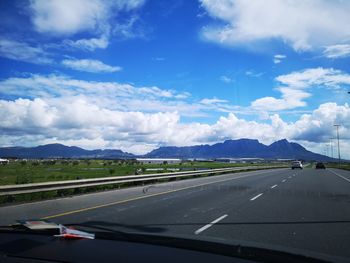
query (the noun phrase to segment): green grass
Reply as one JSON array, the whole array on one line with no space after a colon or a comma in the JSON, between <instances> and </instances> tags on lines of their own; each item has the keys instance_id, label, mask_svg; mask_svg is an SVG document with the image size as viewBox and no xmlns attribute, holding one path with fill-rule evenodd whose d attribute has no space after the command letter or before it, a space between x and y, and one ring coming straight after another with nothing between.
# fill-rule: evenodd
<instances>
[{"instance_id":1,"label":"green grass","mask_svg":"<svg viewBox=\"0 0 350 263\"><path fill-rule=\"evenodd\" d=\"M110 176L130 175L135 173L136 166L131 164L127 164L108 161L100 161L94 160L89 163L82 161L73 164L73 161L67 162L56 161L56 164L49 164L33 161L28 161L25 165L14 161L7 165L0 165L0 185L15 184L32 183L53 181L81 179L96 178Z\"/></svg>"},{"instance_id":2,"label":"green grass","mask_svg":"<svg viewBox=\"0 0 350 263\"><path fill-rule=\"evenodd\" d=\"M325 166L326 164L326 168L337 168L345 170L350 170L350 163L346 164L347 163L341 163L340 165L337 163L326 163Z\"/></svg>"},{"instance_id":3,"label":"green grass","mask_svg":"<svg viewBox=\"0 0 350 263\"><path fill-rule=\"evenodd\" d=\"M10 184L31 183L52 181L92 178L112 176L122 176L134 174L137 169L158 168L163 168L163 171L151 171L147 173L168 172L166 168L177 168L185 170L207 169L231 167L253 166L264 166L272 164L235 164L207 162L187 162L179 164L161 164L163 165L152 164L142 165L132 161L114 161L92 160L88 162L83 160L78 162L72 161L57 161L54 163L30 161L25 164L13 161L7 165L0 165L0 185ZM57 198L58 197L69 196L107 190L123 188L138 185L143 185L143 182L129 182L131 183L113 184L72 189L14 195L0 196L0 204L15 203L19 203ZM170 179L160 179L147 182L149 184L157 182L184 180L188 178L172 178ZM206 174L204 175L197 175L192 177L205 177L210 175ZM274 164L280 167L281 163Z\"/></svg>"},{"instance_id":4,"label":"green grass","mask_svg":"<svg viewBox=\"0 0 350 263\"><path fill-rule=\"evenodd\" d=\"M45 182L54 181L98 178L112 176L134 175L137 169L142 169L146 173L155 173L168 172L166 168L177 168L182 170L210 169L232 167L249 166L253 164L236 164L209 162L186 162L179 164L150 164L142 165L133 161L101 160L58 160L54 162L44 161L31 161L25 162L17 161L12 161L6 165L0 165L0 185L19 184ZM164 171L146 171L147 168L164 168ZM267 165L265 164L254 164L255 165Z\"/></svg>"}]
</instances>

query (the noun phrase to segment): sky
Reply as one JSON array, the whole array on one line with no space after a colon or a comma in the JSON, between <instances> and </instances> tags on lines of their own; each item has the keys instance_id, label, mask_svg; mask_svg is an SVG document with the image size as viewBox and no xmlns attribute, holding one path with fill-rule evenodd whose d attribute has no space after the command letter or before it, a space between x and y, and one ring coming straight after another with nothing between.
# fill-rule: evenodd
<instances>
[{"instance_id":1,"label":"sky","mask_svg":"<svg viewBox=\"0 0 350 263\"><path fill-rule=\"evenodd\" d=\"M0 0L0 146L33 146L51 143L79 146L88 149L120 149L129 153L143 154L161 146L182 146L222 142L228 139L251 138L266 144L285 138L318 153L337 156L335 124L339 124L340 149L342 158L350 159L350 37L350 1L304 0L286 1L272 0L256 1L234 0L162 0L29 0Z\"/></svg>"}]
</instances>

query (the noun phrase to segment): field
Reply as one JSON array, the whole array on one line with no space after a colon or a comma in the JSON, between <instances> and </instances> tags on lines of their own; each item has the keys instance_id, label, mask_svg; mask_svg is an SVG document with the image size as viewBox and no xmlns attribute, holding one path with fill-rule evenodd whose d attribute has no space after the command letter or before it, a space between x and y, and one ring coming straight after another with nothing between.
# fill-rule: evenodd
<instances>
[{"instance_id":1,"label":"field","mask_svg":"<svg viewBox=\"0 0 350 263\"><path fill-rule=\"evenodd\" d=\"M0 165L0 185L19 184L45 182L51 181L70 180L96 178L111 176L123 176L136 174L138 171L144 174L147 173L157 173L175 171L205 169L231 167L251 165L253 164L238 164L207 162L185 162L178 164L149 164L143 165L131 160L127 161L121 160L61 160L19 161L12 161L6 165Z\"/></svg>"},{"instance_id":2,"label":"field","mask_svg":"<svg viewBox=\"0 0 350 263\"><path fill-rule=\"evenodd\" d=\"M325 164L327 168L337 168L345 170L350 170L350 163L341 163L340 165L337 163L327 163Z\"/></svg>"}]
</instances>

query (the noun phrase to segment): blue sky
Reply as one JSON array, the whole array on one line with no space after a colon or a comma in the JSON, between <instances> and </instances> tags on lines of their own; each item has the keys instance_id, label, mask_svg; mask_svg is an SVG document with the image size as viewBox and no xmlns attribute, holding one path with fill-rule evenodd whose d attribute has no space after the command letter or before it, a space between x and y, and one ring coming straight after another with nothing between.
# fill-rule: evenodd
<instances>
[{"instance_id":1,"label":"blue sky","mask_svg":"<svg viewBox=\"0 0 350 263\"><path fill-rule=\"evenodd\" d=\"M349 21L350 3L343 1L264 1L222 0L182 1L122 0L109 1L95 0L88 1L76 0L33 0L29 1L1 1L0 12L2 23L0 30L0 127L1 131L0 142L2 146L22 145L27 146L56 142L88 148L116 148L135 153L143 153L163 145L188 145L220 142L227 139L252 138L267 144L283 138L300 143L311 150L330 155L330 139L335 136L334 124L339 122L343 156L350 159L350 110L349 106L350 72L350 34Z\"/></svg>"}]
</instances>

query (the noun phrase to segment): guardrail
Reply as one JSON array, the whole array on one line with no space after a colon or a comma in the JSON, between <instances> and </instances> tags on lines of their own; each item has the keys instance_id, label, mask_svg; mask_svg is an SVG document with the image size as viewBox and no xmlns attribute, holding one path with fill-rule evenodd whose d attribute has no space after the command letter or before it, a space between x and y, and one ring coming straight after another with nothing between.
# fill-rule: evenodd
<instances>
[{"instance_id":1,"label":"guardrail","mask_svg":"<svg viewBox=\"0 0 350 263\"><path fill-rule=\"evenodd\" d=\"M207 174L210 175L222 173L227 173L237 171L255 170L277 168L283 168L280 166L247 166L245 167L224 168L216 169L205 170L189 171L172 173L152 174L139 175L123 176L119 176L99 178L87 179L73 180L59 181L38 183L34 183L13 185L8 185L0 186L0 196L24 194L59 190L66 189L72 189L86 187L98 186L110 184L119 184L126 183L154 181L164 179L187 177L198 175L203 175Z\"/></svg>"}]
</instances>

